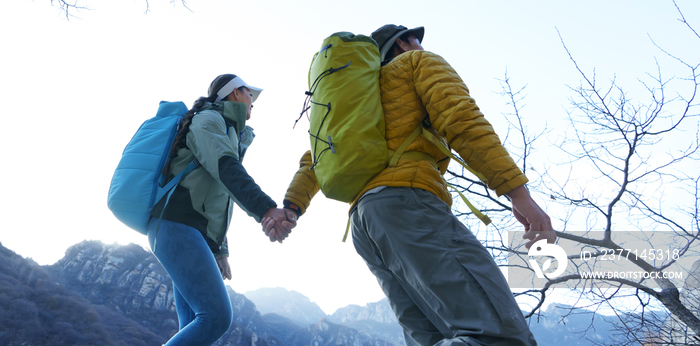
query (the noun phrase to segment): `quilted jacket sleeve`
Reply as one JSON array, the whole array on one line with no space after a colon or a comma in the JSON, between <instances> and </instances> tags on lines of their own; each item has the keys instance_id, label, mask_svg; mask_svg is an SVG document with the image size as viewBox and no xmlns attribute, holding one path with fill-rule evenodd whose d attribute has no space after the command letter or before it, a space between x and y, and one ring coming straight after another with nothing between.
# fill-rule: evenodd
<instances>
[{"instance_id":1,"label":"quilted jacket sleeve","mask_svg":"<svg viewBox=\"0 0 700 346\"><path fill-rule=\"evenodd\" d=\"M456 151L469 166L486 177L489 188L493 190L500 196L527 182L527 178L518 167L503 146L491 125L486 119L474 100L470 95L468 88L453 68L439 55L426 51L414 51L411 60L414 76L415 88L429 115L432 125L447 141L448 145Z\"/></svg>"},{"instance_id":2,"label":"quilted jacket sleeve","mask_svg":"<svg viewBox=\"0 0 700 346\"><path fill-rule=\"evenodd\" d=\"M294 176L285 195L285 205L288 203L292 203L296 205L301 209L300 214L305 213L312 199L319 190L319 186L314 171L310 170L312 163L311 151L307 151L303 155L300 161L300 167Z\"/></svg>"}]
</instances>

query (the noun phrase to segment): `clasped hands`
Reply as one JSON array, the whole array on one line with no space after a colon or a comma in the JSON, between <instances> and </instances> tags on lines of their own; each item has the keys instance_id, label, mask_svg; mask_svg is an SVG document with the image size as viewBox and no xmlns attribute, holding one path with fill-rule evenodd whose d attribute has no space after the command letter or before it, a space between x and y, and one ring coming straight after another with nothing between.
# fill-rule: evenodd
<instances>
[{"instance_id":1,"label":"clasped hands","mask_svg":"<svg viewBox=\"0 0 700 346\"><path fill-rule=\"evenodd\" d=\"M277 241L281 243L291 232L292 228L296 227L297 219L297 214L289 209L275 208L270 208L263 216L261 220L261 225L266 236L268 236L271 242Z\"/></svg>"}]
</instances>

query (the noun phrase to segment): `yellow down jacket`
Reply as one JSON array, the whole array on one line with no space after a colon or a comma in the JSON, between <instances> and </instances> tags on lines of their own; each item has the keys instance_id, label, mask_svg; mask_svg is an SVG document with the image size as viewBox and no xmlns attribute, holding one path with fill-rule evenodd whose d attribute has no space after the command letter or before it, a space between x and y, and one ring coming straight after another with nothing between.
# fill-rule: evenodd
<instances>
[{"instance_id":1,"label":"yellow down jacket","mask_svg":"<svg viewBox=\"0 0 700 346\"><path fill-rule=\"evenodd\" d=\"M492 127L469 94L468 88L451 66L439 55L426 51L410 51L400 55L381 68L380 75L381 98L386 124L386 137L389 150L396 150L427 116L432 125L430 130L460 155L468 165L486 178L490 189L500 196L529 181L506 151ZM420 135L406 150L423 152L433 157L438 164L438 170L429 160L420 161L401 159L395 167L388 167L372 179L358 195L352 205L368 190L381 186L421 188L435 194L450 206L452 199L443 176L450 161L432 142ZM302 215L306 210L312 198L319 190L313 171L308 170L312 163L310 151L304 154L300 162L300 168L295 175L286 193L285 204L292 203L300 207Z\"/></svg>"}]
</instances>

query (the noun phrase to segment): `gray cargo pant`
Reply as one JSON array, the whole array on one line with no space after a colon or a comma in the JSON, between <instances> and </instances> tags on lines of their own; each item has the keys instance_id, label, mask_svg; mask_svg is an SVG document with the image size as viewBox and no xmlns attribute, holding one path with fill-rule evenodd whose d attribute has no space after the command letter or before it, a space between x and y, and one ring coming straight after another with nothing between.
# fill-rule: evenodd
<instances>
[{"instance_id":1,"label":"gray cargo pant","mask_svg":"<svg viewBox=\"0 0 700 346\"><path fill-rule=\"evenodd\" d=\"M506 346L537 345L504 277L489 253L476 238L454 215L449 206L432 193L420 189L387 187L379 192L363 196L351 213L353 241L356 250L364 259L386 295L404 331L406 345L501 345Z\"/></svg>"}]
</instances>

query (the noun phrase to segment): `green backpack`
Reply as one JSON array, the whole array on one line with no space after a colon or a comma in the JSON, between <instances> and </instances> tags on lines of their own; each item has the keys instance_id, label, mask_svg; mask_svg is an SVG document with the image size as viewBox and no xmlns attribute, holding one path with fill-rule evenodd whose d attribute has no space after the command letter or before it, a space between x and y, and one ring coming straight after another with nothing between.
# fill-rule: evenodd
<instances>
[{"instance_id":1,"label":"green backpack","mask_svg":"<svg viewBox=\"0 0 700 346\"><path fill-rule=\"evenodd\" d=\"M395 152L388 150L385 135L385 119L382 108L379 79L381 65L378 45L372 38L347 32L339 32L325 38L320 49L314 56L308 74L309 89L302 114L309 111L311 152L313 160L312 166L321 191L326 197L344 202L352 202L371 179L389 166L395 166L400 157L435 161L429 155L418 152L406 152L405 148L422 134L437 146L444 153L461 164L474 174L483 178L458 158L437 138L423 126L418 127ZM464 195L460 195L475 215L487 224L491 221L467 201Z\"/></svg>"},{"instance_id":2,"label":"green backpack","mask_svg":"<svg viewBox=\"0 0 700 346\"><path fill-rule=\"evenodd\" d=\"M345 202L351 202L373 177L387 167L387 159L389 155L385 138L385 124L379 87L380 56L376 42L369 37L345 32L338 32L325 39L320 50L314 56L309 72L309 88L303 113L309 111L310 128L309 132L314 171L321 190L326 197Z\"/></svg>"}]
</instances>

